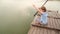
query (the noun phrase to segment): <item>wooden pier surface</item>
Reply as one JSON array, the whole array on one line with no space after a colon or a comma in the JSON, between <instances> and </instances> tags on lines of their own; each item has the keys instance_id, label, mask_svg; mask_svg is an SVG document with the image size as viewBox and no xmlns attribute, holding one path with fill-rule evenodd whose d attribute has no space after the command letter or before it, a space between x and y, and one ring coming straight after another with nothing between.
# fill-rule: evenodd
<instances>
[{"instance_id":1,"label":"wooden pier surface","mask_svg":"<svg viewBox=\"0 0 60 34\"><path fill-rule=\"evenodd\" d=\"M59 13L52 11L54 12L48 12L48 16L51 16L49 17L48 18L48 24L44 26L42 26L35 23L37 22L32 21L30 28L30 31L29 29L28 34L60 34L60 14L57 14Z\"/></svg>"}]
</instances>

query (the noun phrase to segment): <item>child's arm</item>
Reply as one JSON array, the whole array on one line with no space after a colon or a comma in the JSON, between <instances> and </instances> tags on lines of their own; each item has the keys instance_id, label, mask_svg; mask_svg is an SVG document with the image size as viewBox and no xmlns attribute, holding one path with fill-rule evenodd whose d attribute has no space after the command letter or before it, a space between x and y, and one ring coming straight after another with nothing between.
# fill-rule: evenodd
<instances>
[{"instance_id":1,"label":"child's arm","mask_svg":"<svg viewBox=\"0 0 60 34\"><path fill-rule=\"evenodd\" d=\"M33 3L33 6L38 12L42 14L43 12L38 9L40 8L37 8Z\"/></svg>"}]
</instances>

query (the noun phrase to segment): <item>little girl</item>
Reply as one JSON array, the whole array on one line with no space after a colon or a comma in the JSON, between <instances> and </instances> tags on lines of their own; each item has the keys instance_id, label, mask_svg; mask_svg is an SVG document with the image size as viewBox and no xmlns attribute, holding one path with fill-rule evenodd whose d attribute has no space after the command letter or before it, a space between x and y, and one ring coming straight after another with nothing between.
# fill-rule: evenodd
<instances>
[{"instance_id":1,"label":"little girl","mask_svg":"<svg viewBox=\"0 0 60 34\"><path fill-rule=\"evenodd\" d=\"M47 24L47 17L48 15L46 11L46 9L43 5L41 8L37 8L34 4L33 6L38 12L39 14L40 12L41 16L34 19L34 20L38 22L38 24Z\"/></svg>"}]
</instances>

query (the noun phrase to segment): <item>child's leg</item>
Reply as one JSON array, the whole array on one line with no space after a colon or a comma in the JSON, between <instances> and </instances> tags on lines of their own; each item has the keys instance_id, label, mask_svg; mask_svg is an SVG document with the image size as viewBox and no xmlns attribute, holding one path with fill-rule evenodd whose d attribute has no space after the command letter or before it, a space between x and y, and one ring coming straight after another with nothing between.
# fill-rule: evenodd
<instances>
[{"instance_id":1,"label":"child's leg","mask_svg":"<svg viewBox=\"0 0 60 34\"><path fill-rule=\"evenodd\" d=\"M40 25L46 24L40 20L40 16L35 15L37 16L34 18L34 22L37 24L42 24Z\"/></svg>"},{"instance_id":2,"label":"child's leg","mask_svg":"<svg viewBox=\"0 0 60 34\"><path fill-rule=\"evenodd\" d=\"M36 16L34 20L34 22L39 23L39 20L40 16Z\"/></svg>"},{"instance_id":3,"label":"child's leg","mask_svg":"<svg viewBox=\"0 0 60 34\"><path fill-rule=\"evenodd\" d=\"M42 22L41 20L40 24L43 26L47 25L49 23Z\"/></svg>"},{"instance_id":4,"label":"child's leg","mask_svg":"<svg viewBox=\"0 0 60 34\"><path fill-rule=\"evenodd\" d=\"M36 20L39 19L39 16L35 15L37 16L34 18L34 21L38 21Z\"/></svg>"}]
</instances>

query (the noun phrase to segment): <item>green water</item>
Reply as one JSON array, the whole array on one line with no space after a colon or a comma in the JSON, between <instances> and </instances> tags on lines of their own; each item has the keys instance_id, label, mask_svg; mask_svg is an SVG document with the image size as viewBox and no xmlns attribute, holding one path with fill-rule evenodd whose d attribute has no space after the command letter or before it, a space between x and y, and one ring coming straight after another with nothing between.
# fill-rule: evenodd
<instances>
[{"instance_id":1,"label":"green water","mask_svg":"<svg viewBox=\"0 0 60 34\"><path fill-rule=\"evenodd\" d=\"M23 15L20 11L20 10L15 11L17 10L13 10L11 9L6 7L5 9L5 7L1 8L0 6L1 11L0 9L0 34L27 34L28 30L30 26L30 22L31 23L33 19L33 15L34 13L33 12L35 11L30 11L33 9L28 9L28 12L32 14L28 15L25 15L23 12ZM12 7L11 6L11 8L12 8Z\"/></svg>"},{"instance_id":2,"label":"green water","mask_svg":"<svg viewBox=\"0 0 60 34\"><path fill-rule=\"evenodd\" d=\"M6 1L2 2L1 0L0 7L0 34L27 34L27 33L29 29L31 21L32 23L33 17L34 12L32 8L30 7L24 9L23 5L21 10L21 7L19 10L19 6L18 8L17 4L14 4L14 5L11 3L6 3ZM5 3L4 4L4 2L5 2ZM27 9L27 10L26 11L26 9Z\"/></svg>"},{"instance_id":3,"label":"green water","mask_svg":"<svg viewBox=\"0 0 60 34\"><path fill-rule=\"evenodd\" d=\"M31 4L27 4L30 3L30 1L28 2L24 0L23 2L22 0L0 0L0 34L27 34L28 30L29 30L30 24L32 21L34 17L34 16L33 16L36 11L32 8ZM47 7L48 9L51 9L52 6L50 6L50 8L48 8L49 6L48 4ZM60 8L58 8L59 10ZM60 4L60 1L59 4ZM60 5L59 6L57 5L59 7ZM51 5L51 4L50 4ZM53 5L53 4L52 5ZM55 4L54 4L55 5ZM55 6L56 7L56 6ZM57 8L56 8L57 9Z\"/></svg>"}]
</instances>

